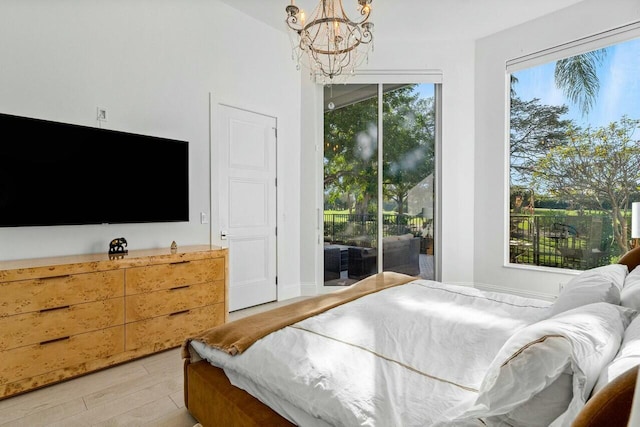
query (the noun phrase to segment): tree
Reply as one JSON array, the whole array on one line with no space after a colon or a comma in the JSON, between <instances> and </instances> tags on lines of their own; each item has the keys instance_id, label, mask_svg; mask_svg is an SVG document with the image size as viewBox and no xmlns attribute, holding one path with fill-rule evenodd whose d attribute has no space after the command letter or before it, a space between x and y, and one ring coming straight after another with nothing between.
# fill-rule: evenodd
<instances>
[{"instance_id":1,"label":"tree","mask_svg":"<svg viewBox=\"0 0 640 427\"><path fill-rule=\"evenodd\" d=\"M511 98L510 143L510 155L511 181L512 185L522 185L529 188L537 162L540 158L545 156L550 149L565 144L569 127L571 122L560 118L569 110L567 106L554 106L541 104L539 99L535 98L530 101L523 101L518 96Z\"/></svg>"},{"instance_id":2,"label":"tree","mask_svg":"<svg viewBox=\"0 0 640 427\"><path fill-rule=\"evenodd\" d=\"M542 105L537 97L529 101L523 101L518 97L515 87L518 82L517 76L511 74L510 79L511 113L510 132L510 173L512 196L515 191L520 198L526 191L530 196L530 206L533 207L533 197L534 191L532 183L533 168L537 161L551 149L564 144L568 127L572 123L568 120L561 120L561 117L569 111L566 105L558 106ZM599 88L599 80L597 74L597 68L607 54L606 49L600 49L556 61L554 73L555 83L573 103L578 104L584 115L588 113L596 99Z\"/></svg>"},{"instance_id":3,"label":"tree","mask_svg":"<svg viewBox=\"0 0 640 427\"><path fill-rule=\"evenodd\" d=\"M418 95L411 93L410 88L403 88L385 94L383 122L384 129L383 172L383 191L386 198L396 202L398 214L402 216L409 192L413 187L433 172L434 168L435 148L435 111L433 107L433 99L420 99Z\"/></svg>"},{"instance_id":4,"label":"tree","mask_svg":"<svg viewBox=\"0 0 640 427\"><path fill-rule=\"evenodd\" d=\"M377 118L377 101L374 97L339 109L325 112L324 129L325 144L324 149L324 177L325 197L330 203L341 197L354 197L357 213L366 214L371 197L377 194L375 187L377 183Z\"/></svg>"},{"instance_id":5,"label":"tree","mask_svg":"<svg viewBox=\"0 0 640 427\"><path fill-rule=\"evenodd\" d=\"M577 205L587 207L595 207L611 213L615 240L622 254L628 250L627 233L628 224L626 218L631 195L637 191L640 180L640 142L634 138L635 131L640 128L640 120L633 120L625 117L602 128L592 129L569 128L567 144L558 146L551 149L546 156L538 161L534 175L541 188L562 199Z\"/></svg>"},{"instance_id":6,"label":"tree","mask_svg":"<svg viewBox=\"0 0 640 427\"><path fill-rule=\"evenodd\" d=\"M378 139L377 120L377 98L372 98L348 106L325 113L324 133L325 137L324 157L325 197L331 201L347 196L356 198L356 213L366 213L377 197L377 143ZM422 99L419 94L414 92L414 85L409 85L384 93L384 144L383 190L386 197L397 202L398 213L403 213L407 195L409 190L433 171L434 141L434 118L433 99Z\"/></svg>"},{"instance_id":7,"label":"tree","mask_svg":"<svg viewBox=\"0 0 640 427\"><path fill-rule=\"evenodd\" d=\"M599 49L556 61L554 73L556 86L563 90L566 97L579 106L584 114L588 113L596 99L599 88L599 81L597 73L597 68L603 61L607 53L606 49Z\"/></svg>"}]
</instances>

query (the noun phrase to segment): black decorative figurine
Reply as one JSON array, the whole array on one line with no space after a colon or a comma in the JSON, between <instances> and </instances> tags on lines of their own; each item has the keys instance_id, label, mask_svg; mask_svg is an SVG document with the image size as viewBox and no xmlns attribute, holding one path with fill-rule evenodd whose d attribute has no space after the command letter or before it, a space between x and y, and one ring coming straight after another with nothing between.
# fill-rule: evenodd
<instances>
[{"instance_id":1,"label":"black decorative figurine","mask_svg":"<svg viewBox=\"0 0 640 427\"><path fill-rule=\"evenodd\" d=\"M128 250L124 249L124 246L127 246L127 242L125 238L124 237L120 237L112 240L109 245L109 255L123 255L128 253Z\"/></svg>"}]
</instances>

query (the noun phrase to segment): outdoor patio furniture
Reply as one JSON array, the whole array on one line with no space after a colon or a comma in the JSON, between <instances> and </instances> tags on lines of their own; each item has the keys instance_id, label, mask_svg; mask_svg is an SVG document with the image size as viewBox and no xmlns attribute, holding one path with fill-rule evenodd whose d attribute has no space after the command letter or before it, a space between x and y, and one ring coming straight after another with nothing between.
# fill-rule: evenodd
<instances>
[{"instance_id":1,"label":"outdoor patio furniture","mask_svg":"<svg viewBox=\"0 0 640 427\"><path fill-rule=\"evenodd\" d=\"M332 244L330 245L325 245L325 250L328 249L332 249L336 248L340 250L340 271L346 271L348 268L348 250L350 246L338 244Z\"/></svg>"},{"instance_id":2,"label":"outdoor patio furniture","mask_svg":"<svg viewBox=\"0 0 640 427\"><path fill-rule=\"evenodd\" d=\"M341 252L340 248L336 247L324 247L324 281L332 280L340 278L340 271Z\"/></svg>"},{"instance_id":3,"label":"outdoor patio furniture","mask_svg":"<svg viewBox=\"0 0 640 427\"><path fill-rule=\"evenodd\" d=\"M510 258L510 263L518 263L520 256L526 254L530 252L532 248L532 243L521 240L509 240Z\"/></svg>"},{"instance_id":4,"label":"outdoor patio furniture","mask_svg":"<svg viewBox=\"0 0 640 427\"><path fill-rule=\"evenodd\" d=\"M353 279L360 280L377 272L377 248L351 247L348 250L349 263L348 266L348 278Z\"/></svg>"},{"instance_id":5,"label":"outdoor patio furniture","mask_svg":"<svg viewBox=\"0 0 640 427\"><path fill-rule=\"evenodd\" d=\"M414 237L411 233L399 236L391 236L383 238L383 271L393 271L410 275L420 275L419 257L420 253L420 237Z\"/></svg>"},{"instance_id":6,"label":"outdoor patio furniture","mask_svg":"<svg viewBox=\"0 0 640 427\"><path fill-rule=\"evenodd\" d=\"M602 224L602 218L597 217L593 217L590 224L588 234L584 235L580 235L574 227L564 224L559 224L567 228L563 236L557 240L557 249L562 256L562 266L580 269L581 265L585 268L591 268L599 265L601 259L607 255L601 248Z\"/></svg>"},{"instance_id":7,"label":"outdoor patio furniture","mask_svg":"<svg viewBox=\"0 0 640 427\"><path fill-rule=\"evenodd\" d=\"M383 238L383 270L396 272L416 276L420 274L420 265L419 261L420 249L420 237L415 237L411 234L407 234L400 236L391 236ZM377 248L353 247L349 249L349 257L348 278L361 279L377 272Z\"/></svg>"}]
</instances>

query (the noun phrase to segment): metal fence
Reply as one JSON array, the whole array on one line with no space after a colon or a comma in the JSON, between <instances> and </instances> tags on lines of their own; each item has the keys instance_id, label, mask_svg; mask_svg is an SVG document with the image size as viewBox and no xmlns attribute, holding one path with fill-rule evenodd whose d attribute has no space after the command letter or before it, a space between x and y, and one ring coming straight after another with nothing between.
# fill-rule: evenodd
<instances>
[{"instance_id":1,"label":"metal fence","mask_svg":"<svg viewBox=\"0 0 640 427\"><path fill-rule=\"evenodd\" d=\"M611 260L612 252L610 238L611 218L603 215L558 216L536 215L517 215L511 214L510 221L509 259L511 263L567 268L582 270L609 264Z\"/></svg>"},{"instance_id":2,"label":"metal fence","mask_svg":"<svg viewBox=\"0 0 640 427\"><path fill-rule=\"evenodd\" d=\"M348 214L342 214L324 213L324 241L333 244L339 244L352 245L364 247L376 247L378 228L376 215ZM419 216L388 214L383 214L383 237L406 234L409 233L415 236L419 236L423 234L423 230L431 230L432 220L426 220Z\"/></svg>"},{"instance_id":3,"label":"metal fence","mask_svg":"<svg viewBox=\"0 0 640 427\"><path fill-rule=\"evenodd\" d=\"M566 268L582 270L604 265L610 264L612 256L618 255L612 241L611 217L604 215L525 215L511 214L509 236L509 259L510 263ZM331 244L340 244L364 247L377 247L378 229L376 215L324 213L324 241ZM410 233L416 236L433 237L432 220L427 220L419 216L383 214L383 237Z\"/></svg>"}]
</instances>

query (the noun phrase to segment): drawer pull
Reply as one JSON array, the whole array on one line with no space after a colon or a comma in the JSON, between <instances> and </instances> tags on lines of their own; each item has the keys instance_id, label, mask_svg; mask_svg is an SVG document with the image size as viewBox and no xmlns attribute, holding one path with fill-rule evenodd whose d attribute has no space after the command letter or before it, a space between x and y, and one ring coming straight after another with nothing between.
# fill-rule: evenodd
<instances>
[{"instance_id":1,"label":"drawer pull","mask_svg":"<svg viewBox=\"0 0 640 427\"><path fill-rule=\"evenodd\" d=\"M173 291L184 289L186 289L190 287L190 285L185 285L181 286L173 287L168 290Z\"/></svg>"},{"instance_id":2,"label":"drawer pull","mask_svg":"<svg viewBox=\"0 0 640 427\"><path fill-rule=\"evenodd\" d=\"M185 314L189 313L191 311L188 309L186 310L184 310L176 312L169 314L169 316L174 316L178 315Z\"/></svg>"},{"instance_id":3,"label":"drawer pull","mask_svg":"<svg viewBox=\"0 0 640 427\"><path fill-rule=\"evenodd\" d=\"M71 337L69 336L65 336L67 337L63 337L45 341L41 342L40 341L40 345L45 345L61 341L67 340Z\"/></svg>"},{"instance_id":4,"label":"drawer pull","mask_svg":"<svg viewBox=\"0 0 640 427\"><path fill-rule=\"evenodd\" d=\"M44 281L47 280L58 279L70 277L70 275L66 274L68 275L61 275L45 277L40 278L40 280Z\"/></svg>"},{"instance_id":5,"label":"drawer pull","mask_svg":"<svg viewBox=\"0 0 640 427\"><path fill-rule=\"evenodd\" d=\"M170 263L170 265L174 265L185 264L192 262L187 260L186 261L182 261L174 262Z\"/></svg>"},{"instance_id":6,"label":"drawer pull","mask_svg":"<svg viewBox=\"0 0 640 427\"><path fill-rule=\"evenodd\" d=\"M49 312L53 311L67 309L71 307L68 305L64 306L63 306L51 308L43 309L38 312L42 313Z\"/></svg>"}]
</instances>

